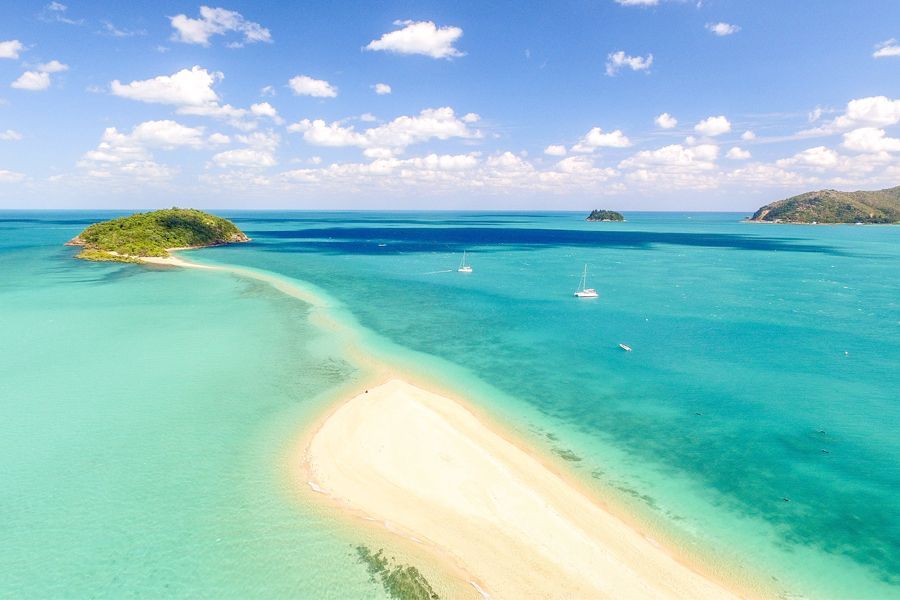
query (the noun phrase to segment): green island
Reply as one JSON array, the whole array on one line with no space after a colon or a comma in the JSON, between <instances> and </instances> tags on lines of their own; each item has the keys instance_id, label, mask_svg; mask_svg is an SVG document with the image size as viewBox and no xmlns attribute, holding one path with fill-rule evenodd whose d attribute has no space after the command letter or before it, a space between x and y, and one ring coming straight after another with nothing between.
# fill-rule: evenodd
<instances>
[{"instance_id":1,"label":"green island","mask_svg":"<svg viewBox=\"0 0 900 600\"><path fill-rule=\"evenodd\" d=\"M595 210L597 209L591 211L590 215L586 219L586 221L597 222L621 222L625 220L623 215L619 212L608 210Z\"/></svg>"},{"instance_id":2,"label":"green island","mask_svg":"<svg viewBox=\"0 0 900 600\"><path fill-rule=\"evenodd\" d=\"M391 560L385 557L381 549L374 553L365 546L357 546L356 551L358 560L365 565L370 577L373 582L380 581L386 593L392 598L399 600L440 600L438 595L417 568L412 566L394 565Z\"/></svg>"},{"instance_id":3,"label":"green island","mask_svg":"<svg viewBox=\"0 0 900 600\"><path fill-rule=\"evenodd\" d=\"M140 263L142 257L168 257L171 249L205 247L233 243L246 242L250 240L232 221L194 209L171 208L117 218L108 221L92 224L65 245L84 247L76 258L94 261L129 262Z\"/></svg>"},{"instance_id":4,"label":"green island","mask_svg":"<svg viewBox=\"0 0 900 600\"><path fill-rule=\"evenodd\" d=\"M758 209L748 221L761 222L806 224L843 223L882 224L900 223L900 186L876 191L865 191L843 192L831 189L808 192L768 204Z\"/></svg>"}]
</instances>

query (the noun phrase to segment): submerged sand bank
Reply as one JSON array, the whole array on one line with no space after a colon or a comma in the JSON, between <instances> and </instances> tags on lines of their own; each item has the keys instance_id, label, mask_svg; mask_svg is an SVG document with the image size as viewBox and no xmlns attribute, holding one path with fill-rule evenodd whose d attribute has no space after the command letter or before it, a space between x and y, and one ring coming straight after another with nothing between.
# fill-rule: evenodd
<instances>
[{"instance_id":1,"label":"submerged sand bank","mask_svg":"<svg viewBox=\"0 0 900 600\"><path fill-rule=\"evenodd\" d=\"M521 449L493 431L459 403L395 378L347 401L324 420L304 451L303 464L310 487L327 495L344 508L380 522L393 531L422 542L435 556L448 560L491 598L734 598L735 594L684 566L654 542L615 517Z\"/></svg>"}]
</instances>

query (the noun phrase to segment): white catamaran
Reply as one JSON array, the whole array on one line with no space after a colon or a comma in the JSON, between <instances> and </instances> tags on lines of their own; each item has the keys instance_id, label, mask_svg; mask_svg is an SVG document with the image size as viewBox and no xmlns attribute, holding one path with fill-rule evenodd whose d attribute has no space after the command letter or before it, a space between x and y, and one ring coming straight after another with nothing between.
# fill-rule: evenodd
<instances>
[{"instance_id":1,"label":"white catamaran","mask_svg":"<svg viewBox=\"0 0 900 600\"><path fill-rule=\"evenodd\" d=\"M600 296L594 288L586 288L587 269L587 265L585 264L583 273L580 281L579 288L574 293L574 297L585 298L596 298Z\"/></svg>"},{"instance_id":2,"label":"white catamaran","mask_svg":"<svg viewBox=\"0 0 900 600\"><path fill-rule=\"evenodd\" d=\"M464 273L472 273L472 267L466 263L466 251L464 251L462 259L459 267L457 272Z\"/></svg>"}]
</instances>

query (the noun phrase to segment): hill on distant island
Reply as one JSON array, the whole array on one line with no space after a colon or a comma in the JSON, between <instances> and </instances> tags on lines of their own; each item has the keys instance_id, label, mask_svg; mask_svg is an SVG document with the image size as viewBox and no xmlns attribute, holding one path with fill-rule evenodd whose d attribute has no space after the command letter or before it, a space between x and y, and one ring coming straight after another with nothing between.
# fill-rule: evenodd
<instances>
[{"instance_id":1,"label":"hill on distant island","mask_svg":"<svg viewBox=\"0 0 900 600\"><path fill-rule=\"evenodd\" d=\"M900 223L900 186L877 191L866 191L844 192L831 189L809 192L771 203L760 208L749 220L764 222L801 223Z\"/></svg>"},{"instance_id":2,"label":"hill on distant island","mask_svg":"<svg viewBox=\"0 0 900 600\"><path fill-rule=\"evenodd\" d=\"M622 214L615 211L607 210L598 210L594 209L586 219L588 221L604 221L608 222L612 221L616 222L625 220Z\"/></svg>"},{"instance_id":3,"label":"hill on distant island","mask_svg":"<svg viewBox=\"0 0 900 600\"><path fill-rule=\"evenodd\" d=\"M201 247L249 241L248 237L229 220L194 209L172 208L127 216L91 225L65 245L85 247L75 258L98 261L139 262L141 257L169 257L168 250L176 248Z\"/></svg>"}]
</instances>

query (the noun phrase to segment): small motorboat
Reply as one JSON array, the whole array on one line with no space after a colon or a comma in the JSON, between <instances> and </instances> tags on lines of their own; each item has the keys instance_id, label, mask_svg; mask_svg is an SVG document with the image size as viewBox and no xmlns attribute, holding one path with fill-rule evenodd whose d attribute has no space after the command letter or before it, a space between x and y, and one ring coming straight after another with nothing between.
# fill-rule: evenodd
<instances>
[{"instance_id":1,"label":"small motorboat","mask_svg":"<svg viewBox=\"0 0 900 600\"><path fill-rule=\"evenodd\" d=\"M629 346L621 343L617 345L624 351L631 352L632 350L633 349Z\"/></svg>"}]
</instances>

